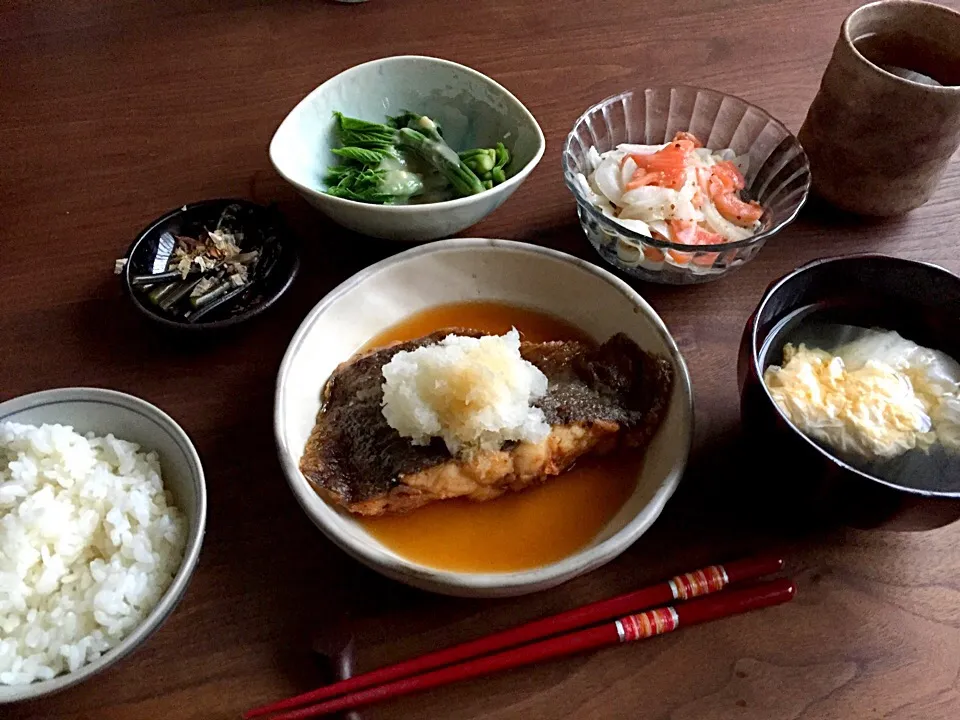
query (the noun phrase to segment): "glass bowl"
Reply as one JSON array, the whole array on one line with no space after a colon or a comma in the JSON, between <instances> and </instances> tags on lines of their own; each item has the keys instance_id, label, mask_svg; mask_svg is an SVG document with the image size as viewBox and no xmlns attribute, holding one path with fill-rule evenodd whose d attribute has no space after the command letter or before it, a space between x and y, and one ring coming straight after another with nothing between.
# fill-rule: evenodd
<instances>
[{"instance_id":1,"label":"glass bowl","mask_svg":"<svg viewBox=\"0 0 960 720\"><path fill-rule=\"evenodd\" d=\"M739 98L711 90L689 87L655 87L619 94L594 105L579 118L566 139L563 155L564 180L576 199L581 224L589 241L608 263L627 274L643 280L667 284L689 284L713 281L749 262L770 238L794 219L807 198L810 185L809 162L798 140L784 125L763 110ZM711 150L730 148L738 155L749 155L744 195L759 202L764 208L761 231L746 240L705 246L666 242L632 231L598 209L585 195L577 179L578 174L588 175L592 168L587 152L593 147L602 154L622 143L657 144L668 142L679 131L691 132Z\"/></svg>"}]
</instances>

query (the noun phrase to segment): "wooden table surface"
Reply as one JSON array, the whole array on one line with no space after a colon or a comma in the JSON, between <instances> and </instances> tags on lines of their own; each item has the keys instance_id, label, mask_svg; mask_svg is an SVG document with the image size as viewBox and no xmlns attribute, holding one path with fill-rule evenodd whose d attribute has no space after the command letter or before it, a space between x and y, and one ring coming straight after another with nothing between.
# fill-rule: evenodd
<instances>
[{"instance_id":1,"label":"wooden table surface","mask_svg":"<svg viewBox=\"0 0 960 720\"><path fill-rule=\"evenodd\" d=\"M56 386L96 385L138 394L169 412L195 440L209 476L209 526L199 568L179 610L137 653L89 683L45 700L2 708L5 719L215 719L316 685L323 674L310 650L311 636L345 624L355 633L361 670L633 588L703 564L770 548L782 549L800 590L794 603L640 643L463 684L365 711L363 718L549 719L790 720L883 718L902 720L960 718L960 524L924 532L836 529L799 539L783 537L761 517L737 512L737 490L751 473L748 442L739 438L735 351L745 321L769 282L811 258L869 250L932 261L959 272L956 221L960 213L960 164L954 162L933 200L907 217L868 225L813 203L744 270L716 284L684 288L637 286L667 322L690 365L697 404L696 456L680 490L653 529L610 565L547 593L503 601L460 601L411 590L363 569L323 538L298 508L280 472L272 435L273 382L284 349L304 314L337 283L400 247L344 233L312 210L272 170L265 151L273 130L299 99L332 74L371 58L404 53L440 55L475 67L509 87L539 119L548 142L541 165L507 204L467 234L538 242L592 258L560 174L560 151L565 134L587 105L627 88L670 83L698 84L746 97L798 130L844 18L856 0L473 1L377 0L355 6L325 2L58 0L31 2L0 2L0 330L0 399ZM278 202L305 243L301 276L270 315L218 345L186 349L169 345L126 304L111 266L142 226L171 207L219 195Z\"/></svg>"}]
</instances>

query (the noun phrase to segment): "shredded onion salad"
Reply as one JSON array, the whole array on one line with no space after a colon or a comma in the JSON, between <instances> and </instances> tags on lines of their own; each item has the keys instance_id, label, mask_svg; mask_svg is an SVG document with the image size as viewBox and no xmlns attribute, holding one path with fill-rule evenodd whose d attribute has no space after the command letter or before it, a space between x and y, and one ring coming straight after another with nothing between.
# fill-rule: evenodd
<instances>
[{"instance_id":1,"label":"shredded onion salad","mask_svg":"<svg viewBox=\"0 0 960 720\"><path fill-rule=\"evenodd\" d=\"M671 142L661 145L620 144L615 149L599 154L594 146L588 150L589 176L579 173L576 179L586 198L605 215L631 231L661 240L687 245L712 245L749 239L762 228L763 208L755 201L744 201L739 194L745 186L744 174L748 169L748 156L738 156L730 149L715 151L707 149L691 133L679 132ZM692 254L669 250L666 256L677 265L691 262ZM643 250L648 260L664 261L664 253L651 246L644 246ZM712 265L717 253L705 253L693 259L696 263Z\"/></svg>"}]
</instances>

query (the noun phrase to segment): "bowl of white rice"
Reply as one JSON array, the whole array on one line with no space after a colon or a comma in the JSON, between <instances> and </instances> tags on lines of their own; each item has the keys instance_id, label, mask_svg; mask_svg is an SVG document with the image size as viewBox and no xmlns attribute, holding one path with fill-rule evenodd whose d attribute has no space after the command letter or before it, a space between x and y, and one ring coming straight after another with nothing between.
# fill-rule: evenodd
<instances>
[{"instance_id":1,"label":"bowl of white rice","mask_svg":"<svg viewBox=\"0 0 960 720\"><path fill-rule=\"evenodd\" d=\"M151 404L125 393L93 388L62 388L30 394L0 403L0 704L30 699L56 692L86 680L129 654L160 626L181 600L197 562L203 538L206 513L206 489L201 461L189 437L173 419Z\"/></svg>"}]
</instances>

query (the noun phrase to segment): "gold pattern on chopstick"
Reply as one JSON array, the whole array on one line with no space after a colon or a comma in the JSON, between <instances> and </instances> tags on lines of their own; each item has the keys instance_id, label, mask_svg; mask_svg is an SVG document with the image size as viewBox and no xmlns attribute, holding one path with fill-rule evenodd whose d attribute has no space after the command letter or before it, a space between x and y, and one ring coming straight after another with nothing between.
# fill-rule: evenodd
<instances>
[{"instance_id":1,"label":"gold pattern on chopstick","mask_svg":"<svg viewBox=\"0 0 960 720\"><path fill-rule=\"evenodd\" d=\"M652 610L622 618L616 622L617 632L621 642L628 642L650 637L675 630L680 622L678 616L673 607L665 607Z\"/></svg>"},{"instance_id":2,"label":"gold pattern on chopstick","mask_svg":"<svg viewBox=\"0 0 960 720\"><path fill-rule=\"evenodd\" d=\"M710 566L704 569L674 577L669 582L673 597L678 600L685 600L721 590L728 584L728 576L722 565L717 566Z\"/></svg>"}]
</instances>

